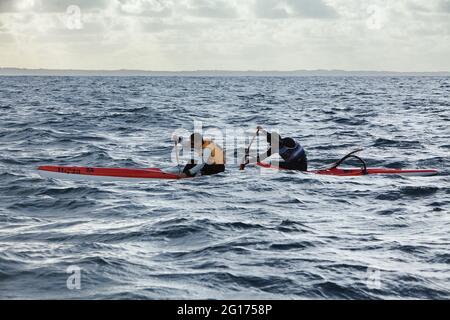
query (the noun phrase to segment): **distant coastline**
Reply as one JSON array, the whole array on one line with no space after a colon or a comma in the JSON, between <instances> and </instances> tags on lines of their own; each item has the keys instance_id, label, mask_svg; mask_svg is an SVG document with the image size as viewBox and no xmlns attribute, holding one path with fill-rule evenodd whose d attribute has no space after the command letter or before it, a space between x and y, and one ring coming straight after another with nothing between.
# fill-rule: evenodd
<instances>
[{"instance_id":1,"label":"distant coastline","mask_svg":"<svg viewBox=\"0 0 450 320\"><path fill-rule=\"evenodd\" d=\"M383 71L356 71L334 70L306 70L284 71L237 71L215 70L179 71L156 71L134 70L83 70L67 69L63 70L55 69L36 69L14 68L0 68L0 76L167 76L190 77L271 77L283 77L322 76L446 76L450 76L450 71L436 72L405 72Z\"/></svg>"}]
</instances>

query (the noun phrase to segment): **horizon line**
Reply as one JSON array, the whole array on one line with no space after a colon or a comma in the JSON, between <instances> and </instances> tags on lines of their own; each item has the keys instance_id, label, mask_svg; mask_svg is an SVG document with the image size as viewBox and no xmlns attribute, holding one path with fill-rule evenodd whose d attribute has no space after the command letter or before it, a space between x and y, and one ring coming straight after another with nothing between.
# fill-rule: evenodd
<instances>
[{"instance_id":1,"label":"horizon line","mask_svg":"<svg viewBox=\"0 0 450 320\"><path fill-rule=\"evenodd\" d=\"M49 68L43 67L39 68L17 67L4 67L0 66L0 70L7 69L25 70L36 71L42 70L57 71L105 71L109 72L113 71L156 72L212 72L210 71L217 72L300 72L304 71L309 72L326 71L331 72L335 71L346 72L378 72L401 73L450 73L450 70L426 71L412 70L414 71L385 70L363 69L355 69L351 70L345 69L328 69L324 68L314 69L294 69L286 70L268 69L264 70L252 69L243 70L235 69L201 69L179 70L157 70L141 69L125 68L103 69L96 69L74 68Z\"/></svg>"},{"instance_id":2,"label":"horizon line","mask_svg":"<svg viewBox=\"0 0 450 320\"><path fill-rule=\"evenodd\" d=\"M124 69L70 69L36 68L10 67L0 67L0 76L31 76L35 75L40 76L51 76L55 75L70 76L104 76L108 75L125 76L142 76L187 75L193 75L218 76L222 75L247 76L260 76L281 75L302 76L327 75L331 76L344 75L402 75L425 75L450 76L450 71L397 71L375 70L354 70L332 69L307 69L285 70L237 70L215 69L179 70L175 71L163 70Z\"/></svg>"}]
</instances>

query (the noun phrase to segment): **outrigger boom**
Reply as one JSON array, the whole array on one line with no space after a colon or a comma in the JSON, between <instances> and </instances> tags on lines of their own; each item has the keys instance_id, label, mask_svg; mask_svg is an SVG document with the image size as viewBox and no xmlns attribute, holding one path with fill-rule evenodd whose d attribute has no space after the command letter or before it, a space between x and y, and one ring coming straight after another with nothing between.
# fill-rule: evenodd
<instances>
[{"instance_id":1,"label":"outrigger boom","mask_svg":"<svg viewBox=\"0 0 450 320\"><path fill-rule=\"evenodd\" d=\"M354 155L364 149L357 149L349 153L339 160L328 167L323 169L308 171L308 173L312 173L321 175L344 176L353 176L376 175L396 175L419 176L430 176L438 174L438 171L433 169L399 169L377 168L368 168L365 162L361 157ZM361 164L361 168L339 168L340 165L344 163L347 159L354 159L358 160ZM260 162L256 164L261 167L277 169L284 170L268 163L262 163Z\"/></svg>"}]
</instances>

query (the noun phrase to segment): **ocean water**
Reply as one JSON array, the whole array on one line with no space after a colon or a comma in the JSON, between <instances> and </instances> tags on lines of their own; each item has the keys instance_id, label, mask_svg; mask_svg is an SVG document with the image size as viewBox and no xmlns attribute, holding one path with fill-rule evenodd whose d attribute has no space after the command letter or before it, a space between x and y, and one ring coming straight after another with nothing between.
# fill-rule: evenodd
<instances>
[{"instance_id":1,"label":"ocean water","mask_svg":"<svg viewBox=\"0 0 450 320\"><path fill-rule=\"evenodd\" d=\"M218 299L241 298L266 299L450 299L450 77L302 77L296 78L196 77L0 77L0 299L182 299L201 298ZM281 134L297 138L307 150L310 168L324 167L359 146L366 149L361 155L371 167L408 168L436 168L442 173L433 177L364 176L360 177L327 177L288 172L265 173L251 166L242 172L231 162L221 175L179 181L115 182L76 182L41 178L35 168L40 165L68 165L117 167L167 167L171 162L171 134L178 129L193 130L194 121L201 121L204 128L231 128L249 130L257 125L279 129Z\"/></svg>"}]
</instances>

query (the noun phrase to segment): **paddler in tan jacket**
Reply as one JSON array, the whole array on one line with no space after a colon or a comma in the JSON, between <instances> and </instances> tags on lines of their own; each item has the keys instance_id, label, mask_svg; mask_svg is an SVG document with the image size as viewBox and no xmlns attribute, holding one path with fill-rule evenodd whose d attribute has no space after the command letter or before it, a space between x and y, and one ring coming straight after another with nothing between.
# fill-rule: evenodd
<instances>
[{"instance_id":1,"label":"paddler in tan jacket","mask_svg":"<svg viewBox=\"0 0 450 320\"><path fill-rule=\"evenodd\" d=\"M189 162L184 168L180 177L192 177L202 175L211 175L220 173L225 171L225 158L223 149L210 140L206 139L199 133L193 133L190 137L190 147L199 157L198 161L190 160ZM175 137L177 143L182 143L182 138L180 137Z\"/></svg>"}]
</instances>

